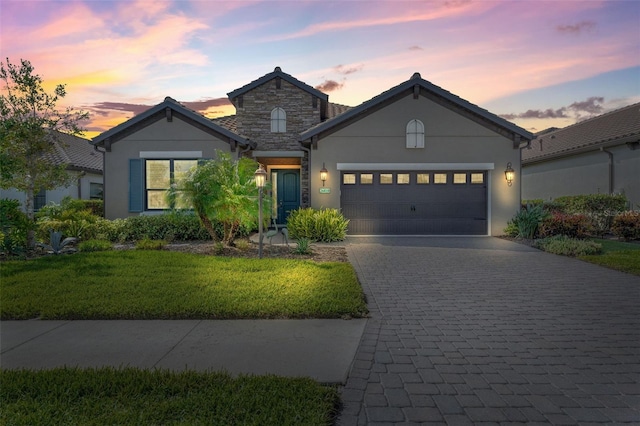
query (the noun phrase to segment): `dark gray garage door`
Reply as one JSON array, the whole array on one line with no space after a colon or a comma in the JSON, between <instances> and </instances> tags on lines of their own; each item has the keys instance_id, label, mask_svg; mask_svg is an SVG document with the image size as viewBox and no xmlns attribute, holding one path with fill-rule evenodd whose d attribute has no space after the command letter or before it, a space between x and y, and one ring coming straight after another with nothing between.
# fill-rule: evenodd
<instances>
[{"instance_id":1,"label":"dark gray garage door","mask_svg":"<svg viewBox=\"0 0 640 426\"><path fill-rule=\"evenodd\" d=\"M487 176L485 171L366 171L343 171L341 177L341 206L344 216L350 220L348 231L350 235L487 235Z\"/></svg>"}]
</instances>

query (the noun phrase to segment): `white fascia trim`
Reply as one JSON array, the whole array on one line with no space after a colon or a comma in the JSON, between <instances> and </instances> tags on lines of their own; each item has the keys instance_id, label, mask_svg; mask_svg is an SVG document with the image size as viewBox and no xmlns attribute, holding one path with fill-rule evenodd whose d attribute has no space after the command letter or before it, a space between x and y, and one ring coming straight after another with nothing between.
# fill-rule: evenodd
<instances>
[{"instance_id":1,"label":"white fascia trim","mask_svg":"<svg viewBox=\"0 0 640 426\"><path fill-rule=\"evenodd\" d=\"M202 151L140 151L139 158L160 159L187 159L202 158Z\"/></svg>"},{"instance_id":2,"label":"white fascia trim","mask_svg":"<svg viewBox=\"0 0 640 426\"><path fill-rule=\"evenodd\" d=\"M304 158L304 151L257 151L257 150L252 153L253 157L272 158L278 157L291 158Z\"/></svg>"},{"instance_id":3,"label":"white fascia trim","mask_svg":"<svg viewBox=\"0 0 640 426\"><path fill-rule=\"evenodd\" d=\"M440 171L461 170L494 170L495 167L495 163L337 163L337 170L364 171L370 171L379 170L383 171L398 170L436 170Z\"/></svg>"}]
</instances>

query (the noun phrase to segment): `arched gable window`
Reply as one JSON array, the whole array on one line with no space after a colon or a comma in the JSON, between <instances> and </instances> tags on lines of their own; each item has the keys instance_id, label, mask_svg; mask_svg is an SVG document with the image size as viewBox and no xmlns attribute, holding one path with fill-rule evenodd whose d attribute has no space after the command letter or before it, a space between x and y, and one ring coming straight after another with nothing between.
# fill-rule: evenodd
<instances>
[{"instance_id":1,"label":"arched gable window","mask_svg":"<svg viewBox=\"0 0 640 426\"><path fill-rule=\"evenodd\" d=\"M424 124L420 120L414 119L409 121L406 127L406 148L424 148Z\"/></svg>"},{"instance_id":2,"label":"arched gable window","mask_svg":"<svg viewBox=\"0 0 640 426\"><path fill-rule=\"evenodd\" d=\"M282 108L276 107L271 112L271 133L282 133L286 132L286 112Z\"/></svg>"}]
</instances>

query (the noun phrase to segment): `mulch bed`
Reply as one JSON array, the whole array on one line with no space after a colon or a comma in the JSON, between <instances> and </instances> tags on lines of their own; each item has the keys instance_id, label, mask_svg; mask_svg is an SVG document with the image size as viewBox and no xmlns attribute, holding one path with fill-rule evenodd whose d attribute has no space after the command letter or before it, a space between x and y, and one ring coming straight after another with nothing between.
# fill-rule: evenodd
<instances>
[{"instance_id":1,"label":"mulch bed","mask_svg":"<svg viewBox=\"0 0 640 426\"><path fill-rule=\"evenodd\" d=\"M311 244L309 254L299 254L295 252L297 246L294 242L288 246L284 245L271 245L267 243L263 245L263 258L275 258L302 259L320 262L348 262L348 259L345 247L339 245ZM175 242L167 245L164 250L183 252L204 255L213 255L230 257L251 258L259 258L259 248L257 244L251 243L246 247L239 248L235 247L223 247L221 254L216 248L215 242L207 241L191 241L187 242ZM119 244L114 246L118 250L134 249L134 244Z\"/></svg>"}]
</instances>

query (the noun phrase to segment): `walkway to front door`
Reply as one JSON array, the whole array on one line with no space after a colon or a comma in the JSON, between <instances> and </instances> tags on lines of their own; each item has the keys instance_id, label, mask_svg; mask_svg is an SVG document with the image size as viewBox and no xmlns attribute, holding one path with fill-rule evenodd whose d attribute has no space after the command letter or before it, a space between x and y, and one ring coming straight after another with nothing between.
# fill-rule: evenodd
<instances>
[{"instance_id":1,"label":"walkway to front door","mask_svg":"<svg viewBox=\"0 0 640 426\"><path fill-rule=\"evenodd\" d=\"M467 238L366 238L350 237L347 246L349 258L356 269L366 295L371 313L342 396L344 406L338 423L342 425L405 424L495 424L510 423L582 424L599 422L640 424L640 278L569 258L553 255L511 242L489 237Z\"/></svg>"}]
</instances>

